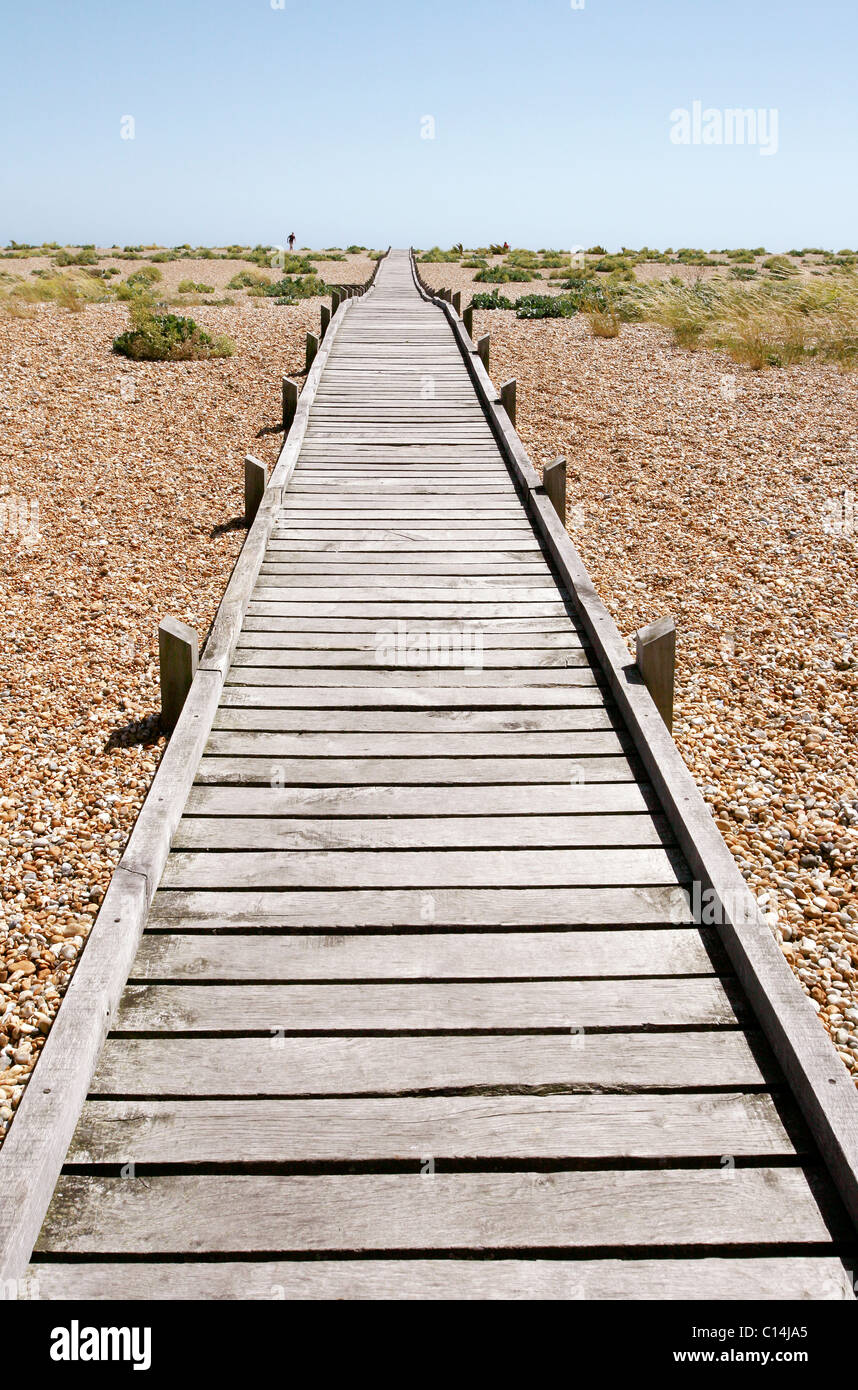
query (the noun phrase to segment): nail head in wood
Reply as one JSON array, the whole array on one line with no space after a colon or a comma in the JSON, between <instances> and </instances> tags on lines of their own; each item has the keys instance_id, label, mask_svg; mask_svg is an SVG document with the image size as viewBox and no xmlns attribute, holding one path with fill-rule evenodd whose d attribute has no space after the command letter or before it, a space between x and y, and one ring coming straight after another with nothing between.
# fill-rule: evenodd
<instances>
[{"instance_id":1,"label":"nail head in wood","mask_svg":"<svg viewBox=\"0 0 858 1390\"><path fill-rule=\"evenodd\" d=\"M566 515L566 459L561 456L543 469L543 487L564 526Z\"/></svg>"},{"instance_id":2,"label":"nail head in wood","mask_svg":"<svg viewBox=\"0 0 858 1390\"><path fill-rule=\"evenodd\" d=\"M513 427L515 427L516 421L516 379L511 379L501 385L500 392L500 401L508 416Z\"/></svg>"},{"instance_id":3,"label":"nail head in wood","mask_svg":"<svg viewBox=\"0 0 858 1390\"><path fill-rule=\"evenodd\" d=\"M490 367L490 334L487 334L480 338L476 345L477 352L487 373L489 373Z\"/></svg>"},{"instance_id":4,"label":"nail head in wood","mask_svg":"<svg viewBox=\"0 0 858 1390\"><path fill-rule=\"evenodd\" d=\"M675 621L670 617L665 617L639 630L636 634L636 661L644 681L668 729L672 731L673 723L675 672Z\"/></svg>"},{"instance_id":5,"label":"nail head in wood","mask_svg":"<svg viewBox=\"0 0 858 1390\"><path fill-rule=\"evenodd\" d=\"M284 376L282 383L282 411L284 432L288 432L294 418L297 408L299 393L299 388L296 382Z\"/></svg>"},{"instance_id":6,"label":"nail head in wood","mask_svg":"<svg viewBox=\"0 0 858 1390\"><path fill-rule=\"evenodd\" d=\"M170 733L177 723L197 669L199 653L197 633L190 627L174 617L166 617L159 626L159 660L161 703L161 726Z\"/></svg>"},{"instance_id":7,"label":"nail head in wood","mask_svg":"<svg viewBox=\"0 0 858 1390\"><path fill-rule=\"evenodd\" d=\"M265 464L253 456L248 454L244 461L244 488L245 522L248 527L252 525L264 494L267 481L267 469Z\"/></svg>"}]
</instances>

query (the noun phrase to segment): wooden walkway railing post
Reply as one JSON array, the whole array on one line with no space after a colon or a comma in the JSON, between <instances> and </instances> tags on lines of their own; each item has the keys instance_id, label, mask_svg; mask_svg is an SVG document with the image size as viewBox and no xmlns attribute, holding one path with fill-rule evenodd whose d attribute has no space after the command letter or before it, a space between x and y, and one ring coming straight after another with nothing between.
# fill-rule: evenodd
<instances>
[{"instance_id":1,"label":"wooden walkway railing post","mask_svg":"<svg viewBox=\"0 0 858 1390\"><path fill-rule=\"evenodd\" d=\"M675 621L670 617L665 617L639 630L636 634L636 661L644 681L668 729L672 731L673 724L675 672Z\"/></svg>"},{"instance_id":2,"label":"wooden walkway railing post","mask_svg":"<svg viewBox=\"0 0 858 1390\"><path fill-rule=\"evenodd\" d=\"M245 458L244 465L244 492L245 524L250 528L255 518L264 494L267 480L267 468L263 462L248 454Z\"/></svg>"},{"instance_id":3,"label":"wooden walkway railing post","mask_svg":"<svg viewBox=\"0 0 858 1390\"><path fill-rule=\"evenodd\" d=\"M560 519L565 526L566 508L566 459L560 456L550 464L546 465L543 470L543 487Z\"/></svg>"},{"instance_id":4,"label":"wooden walkway railing post","mask_svg":"<svg viewBox=\"0 0 858 1390\"><path fill-rule=\"evenodd\" d=\"M173 617L164 618L159 627L159 658L161 705L161 724L165 731L172 732L177 723L198 667L199 647L197 634L190 626Z\"/></svg>"}]
</instances>

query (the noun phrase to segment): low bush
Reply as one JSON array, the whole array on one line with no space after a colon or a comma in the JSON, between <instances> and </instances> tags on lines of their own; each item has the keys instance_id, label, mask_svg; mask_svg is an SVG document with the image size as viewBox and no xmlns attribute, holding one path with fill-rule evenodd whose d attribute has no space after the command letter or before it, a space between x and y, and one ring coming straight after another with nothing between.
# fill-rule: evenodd
<instances>
[{"instance_id":1,"label":"low bush","mask_svg":"<svg viewBox=\"0 0 858 1390\"><path fill-rule=\"evenodd\" d=\"M98 257L93 247L87 247L75 251L62 248L54 254L54 265L63 268L75 266L92 266L98 264Z\"/></svg>"},{"instance_id":2,"label":"low bush","mask_svg":"<svg viewBox=\"0 0 858 1390\"><path fill-rule=\"evenodd\" d=\"M458 250L454 249L447 251L443 251L436 246L423 253L419 258L420 262L425 263L449 263L458 262L461 254Z\"/></svg>"},{"instance_id":3,"label":"low bush","mask_svg":"<svg viewBox=\"0 0 858 1390\"><path fill-rule=\"evenodd\" d=\"M510 309L514 307L513 302L500 294L500 290L496 289L490 292L476 293L471 300L471 307L482 310Z\"/></svg>"},{"instance_id":4,"label":"low bush","mask_svg":"<svg viewBox=\"0 0 858 1390\"><path fill-rule=\"evenodd\" d=\"M227 289L234 290L257 288L267 286L272 283L270 277L257 271L243 271L237 273L228 283Z\"/></svg>"},{"instance_id":5,"label":"low bush","mask_svg":"<svg viewBox=\"0 0 858 1390\"><path fill-rule=\"evenodd\" d=\"M482 269L474 277L475 282L486 283L498 283L527 282L536 277L529 271L520 267L504 265Z\"/></svg>"},{"instance_id":6,"label":"low bush","mask_svg":"<svg viewBox=\"0 0 858 1390\"><path fill-rule=\"evenodd\" d=\"M286 277L258 288L257 293L266 297L274 298L278 304L289 304L301 299L323 296L329 293L329 288L322 279L313 273L302 277Z\"/></svg>"},{"instance_id":7,"label":"low bush","mask_svg":"<svg viewBox=\"0 0 858 1390\"><path fill-rule=\"evenodd\" d=\"M200 282L195 282L190 279L183 279L178 286L178 292L181 294L208 294L214 292L214 286Z\"/></svg>"},{"instance_id":8,"label":"low bush","mask_svg":"<svg viewBox=\"0 0 858 1390\"><path fill-rule=\"evenodd\" d=\"M171 314L158 314L153 312L150 304L141 297L131 305L131 328L114 339L111 349L116 353L135 360L158 361L175 361L205 359L229 356L234 353L234 345L228 338L211 336L192 319Z\"/></svg>"}]
</instances>

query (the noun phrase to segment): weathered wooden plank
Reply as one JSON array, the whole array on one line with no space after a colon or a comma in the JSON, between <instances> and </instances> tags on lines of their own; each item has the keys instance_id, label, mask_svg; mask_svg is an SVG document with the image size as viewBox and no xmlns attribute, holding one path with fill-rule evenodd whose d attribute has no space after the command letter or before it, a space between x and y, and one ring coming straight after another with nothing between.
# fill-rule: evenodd
<instances>
[{"instance_id":1,"label":"weathered wooden plank","mask_svg":"<svg viewBox=\"0 0 858 1390\"><path fill-rule=\"evenodd\" d=\"M647 783L626 781L611 783L569 783L565 784L424 786L360 785L320 787L274 786L195 785L189 793L185 809L187 815L229 815L274 818L279 816L312 817L394 817L421 816L436 819L452 816L511 815L592 815L636 813L657 809L657 803Z\"/></svg>"},{"instance_id":2,"label":"weathered wooden plank","mask_svg":"<svg viewBox=\"0 0 858 1390\"><path fill-rule=\"evenodd\" d=\"M483 734L470 731L438 733L364 732L337 732L299 731L295 733L231 730L212 730L205 751L207 755L301 758L424 758L461 756L466 759L492 757L571 757L604 755L617 756L624 751L624 742L612 729L559 731L492 732Z\"/></svg>"},{"instance_id":3,"label":"weathered wooden plank","mask_svg":"<svg viewBox=\"0 0 858 1390\"><path fill-rule=\"evenodd\" d=\"M723 983L713 976L684 978L615 980L431 983L246 985L148 984L127 986L113 1024L113 1033L162 1032L273 1033L435 1030L440 1031L607 1028L693 1027L736 1025L737 1017Z\"/></svg>"},{"instance_id":4,"label":"weathered wooden plank","mask_svg":"<svg viewBox=\"0 0 858 1390\"><path fill-rule=\"evenodd\" d=\"M402 689L425 690L457 688L470 692L470 704L482 704L485 691L506 686L513 686L520 692L524 687L523 705L536 703L540 685L562 687L564 692L573 687L597 688L595 672L587 667L548 667L467 669L463 668L428 667L417 669L352 667L347 673L348 688L372 688L375 692L375 704L390 704ZM320 668L233 665L228 674L229 684L285 686L311 686L320 692L322 687L344 688L342 675L335 670Z\"/></svg>"},{"instance_id":5,"label":"weathered wooden plank","mask_svg":"<svg viewBox=\"0 0 858 1390\"><path fill-rule=\"evenodd\" d=\"M807 1134L799 1129L793 1142L769 1095L687 1093L680 1095L578 1095L267 1100L87 1100L66 1158L68 1164L317 1163L402 1162L417 1165L427 1154L437 1161L485 1160L592 1159L620 1161L631 1158L692 1159L792 1157L808 1150Z\"/></svg>"},{"instance_id":6,"label":"weathered wooden plank","mask_svg":"<svg viewBox=\"0 0 858 1390\"><path fill-rule=\"evenodd\" d=\"M717 1088L757 1087L780 1076L758 1035L750 1041L741 1030L653 1033L433 1034L432 1038L403 1035L376 1036L230 1037L107 1037L91 1089L92 1096L201 1096L399 1095L453 1092L614 1092Z\"/></svg>"},{"instance_id":7,"label":"weathered wooden plank","mask_svg":"<svg viewBox=\"0 0 858 1390\"><path fill-rule=\"evenodd\" d=\"M389 887L393 884L416 888L453 887L603 886L673 884L688 880L689 874L682 857L670 848L649 848L481 849L370 851L239 850L171 851L160 882L165 889L225 888L300 889Z\"/></svg>"},{"instance_id":8,"label":"weathered wooden plank","mask_svg":"<svg viewBox=\"0 0 858 1390\"><path fill-rule=\"evenodd\" d=\"M587 978L605 976L710 975L715 967L699 930L686 927L660 930L475 933L440 932L375 935L333 935L223 936L193 933L145 934L128 978L133 982L199 980L233 983L255 981L350 980Z\"/></svg>"},{"instance_id":9,"label":"weathered wooden plank","mask_svg":"<svg viewBox=\"0 0 858 1390\"><path fill-rule=\"evenodd\" d=\"M404 625L401 637L405 653L409 654L409 643L413 643L415 636L431 651L433 639L438 651L462 646L461 639L465 637L468 648L476 648L476 654L495 652L501 656L513 651L554 652L580 651L582 644L574 630L544 633L534 632L504 632L464 631L451 624L446 629L437 627L415 634ZM338 633L302 631L273 631L266 625L282 620L249 618L238 645L242 649L263 650L296 650L314 654L318 652L362 652L378 650L382 637L389 642L387 636L374 629ZM433 637L427 642L425 634L431 631ZM389 635L395 640L401 636L395 632Z\"/></svg>"},{"instance_id":10,"label":"weathered wooden plank","mask_svg":"<svg viewBox=\"0 0 858 1390\"><path fill-rule=\"evenodd\" d=\"M564 709L504 710L421 710L417 711L300 709L294 710L221 707L215 717L213 728L220 730L312 731L329 733L350 732L442 734L460 732L491 734L506 732L607 730L614 727L610 710L600 706Z\"/></svg>"},{"instance_id":11,"label":"weathered wooden plank","mask_svg":"<svg viewBox=\"0 0 858 1390\"><path fill-rule=\"evenodd\" d=\"M417 785L424 784L444 784L598 782L635 781L635 774L630 763L622 757L580 755L574 758L505 758L501 756L486 758L443 757L419 758L306 758L234 756L212 756L201 757L196 776L197 783L289 786L294 785L337 786L371 784Z\"/></svg>"},{"instance_id":12,"label":"weathered wooden plank","mask_svg":"<svg viewBox=\"0 0 858 1390\"><path fill-rule=\"evenodd\" d=\"M370 637L363 646L341 647L335 649L268 646L248 641L235 649L233 667L267 666L293 669L307 667L337 670L374 668L392 670L405 666L412 668L430 667L448 669L520 670L590 668L589 653L568 644L566 649L536 648L514 649L484 648L477 635L466 630L452 636L423 633L418 630L400 636L394 632L387 634L382 631Z\"/></svg>"},{"instance_id":13,"label":"weathered wooden plank","mask_svg":"<svg viewBox=\"0 0 858 1390\"><path fill-rule=\"evenodd\" d=\"M471 927L512 928L558 926L600 926L609 927L682 925L692 920L688 894L682 887L659 886L516 889L435 888L430 892L407 888L339 891L185 891L158 889L149 913L148 928L182 930L203 926L213 930L328 929L425 927L427 923L464 929Z\"/></svg>"},{"instance_id":14,"label":"weathered wooden plank","mask_svg":"<svg viewBox=\"0 0 858 1390\"><path fill-rule=\"evenodd\" d=\"M275 849L279 850L449 848L530 848L586 846L653 846L673 842L664 822L649 816L483 817L429 817L417 819L351 818L322 824L317 820L298 819L244 818L231 814L225 817L184 816L173 839L173 850L250 850Z\"/></svg>"},{"instance_id":15,"label":"weathered wooden plank","mask_svg":"<svg viewBox=\"0 0 858 1390\"><path fill-rule=\"evenodd\" d=\"M842 1220L825 1221L808 1176L799 1168L759 1168L720 1170L628 1170L539 1173L434 1173L310 1176L211 1175L109 1178L68 1175L60 1178L36 1247L39 1252L154 1255L173 1253L398 1250L657 1248L758 1246L777 1241L795 1246L829 1244L833 1234L846 1235Z\"/></svg>"},{"instance_id":16,"label":"weathered wooden plank","mask_svg":"<svg viewBox=\"0 0 858 1390\"><path fill-rule=\"evenodd\" d=\"M424 601L417 603L401 599L390 601L362 602L340 596L339 601L298 601L277 595L274 591L257 588L247 610L254 616L311 617L343 617L372 618L390 623L401 621L422 623L425 618L469 619L508 618L516 616L536 618L554 618L567 616L561 602L515 601L503 604L494 604L485 600L474 602ZM396 636L396 629L391 629L392 634Z\"/></svg>"},{"instance_id":17,"label":"weathered wooden plank","mask_svg":"<svg viewBox=\"0 0 858 1390\"><path fill-rule=\"evenodd\" d=\"M526 688L495 686L452 688L448 686L390 686L383 690L371 687L348 685L314 688L309 685L291 686L265 677L280 677L280 672L261 672L257 682L251 679L253 672L243 671L246 681L227 684L222 691L220 707L313 708L332 708L358 710L418 710L451 711L480 710L529 711L533 709L600 707L604 705L604 695L593 679L589 685L550 685Z\"/></svg>"},{"instance_id":18,"label":"weathered wooden plank","mask_svg":"<svg viewBox=\"0 0 858 1390\"><path fill-rule=\"evenodd\" d=\"M854 1300L851 1274L836 1256L741 1256L724 1258L658 1259L381 1259L194 1261L179 1263L33 1263L27 1271L27 1282L41 1299L115 1299L118 1277L126 1299L359 1300L364 1299L455 1300L554 1300L587 1299L636 1300L644 1294L649 1300L782 1300L787 1289L791 1299Z\"/></svg>"}]
</instances>

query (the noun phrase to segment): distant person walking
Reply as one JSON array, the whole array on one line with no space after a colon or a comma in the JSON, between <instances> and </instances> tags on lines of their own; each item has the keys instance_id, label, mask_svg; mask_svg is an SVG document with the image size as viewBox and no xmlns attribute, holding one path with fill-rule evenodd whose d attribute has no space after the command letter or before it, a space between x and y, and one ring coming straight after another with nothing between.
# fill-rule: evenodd
<instances>
[{"instance_id":1,"label":"distant person walking","mask_svg":"<svg viewBox=\"0 0 858 1390\"><path fill-rule=\"evenodd\" d=\"M289 234L288 239L288 245L290 252L293 250L296 238L295 234L294 232Z\"/></svg>"}]
</instances>

